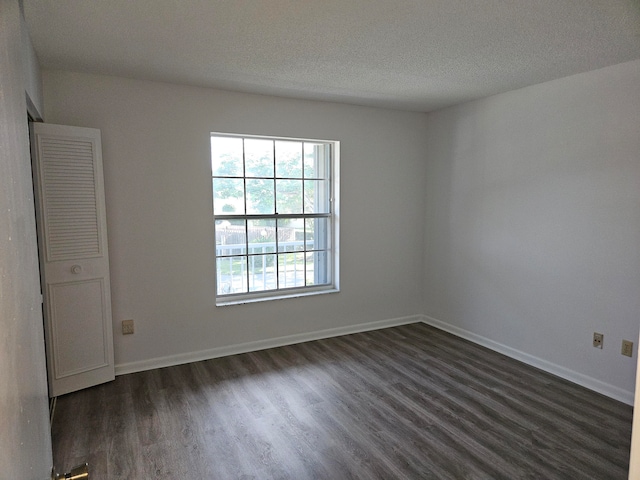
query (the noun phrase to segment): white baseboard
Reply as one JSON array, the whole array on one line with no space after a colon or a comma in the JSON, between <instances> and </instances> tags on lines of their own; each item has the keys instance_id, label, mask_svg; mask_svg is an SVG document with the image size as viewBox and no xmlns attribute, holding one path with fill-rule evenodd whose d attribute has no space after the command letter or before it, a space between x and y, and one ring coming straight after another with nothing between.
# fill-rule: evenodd
<instances>
[{"instance_id":1,"label":"white baseboard","mask_svg":"<svg viewBox=\"0 0 640 480\"><path fill-rule=\"evenodd\" d=\"M495 351L540 369L577 384L632 406L634 402L634 393L574 371L540 358L526 353L466 330L428 316L422 315L422 322Z\"/></svg>"},{"instance_id":2,"label":"white baseboard","mask_svg":"<svg viewBox=\"0 0 640 480\"><path fill-rule=\"evenodd\" d=\"M421 314L404 317L328 329L312 332L292 335L239 344L180 354L154 358L140 361L116 364L115 369L115 374L120 375L177 365L255 351L333 337L380 329L413 323L421 322L424 318Z\"/></svg>"},{"instance_id":3,"label":"white baseboard","mask_svg":"<svg viewBox=\"0 0 640 480\"><path fill-rule=\"evenodd\" d=\"M630 405L634 404L634 393L606 383L521 351L461 328L425 315L414 315L403 317L329 329L313 332L286 336L192 352L115 365L115 375L121 375L216 358L311 341L414 323L422 322L540 369L592 390Z\"/></svg>"}]
</instances>

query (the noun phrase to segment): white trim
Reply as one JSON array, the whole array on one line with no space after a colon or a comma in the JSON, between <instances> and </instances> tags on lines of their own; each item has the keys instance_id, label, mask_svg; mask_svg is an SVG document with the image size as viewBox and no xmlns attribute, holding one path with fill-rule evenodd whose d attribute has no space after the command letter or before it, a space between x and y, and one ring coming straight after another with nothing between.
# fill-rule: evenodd
<instances>
[{"instance_id":1,"label":"white trim","mask_svg":"<svg viewBox=\"0 0 640 480\"><path fill-rule=\"evenodd\" d=\"M633 405L634 401L634 393L585 375L548 361L521 351L461 328L425 315L423 315L422 322L507 356L520 361L577 384L629 405Z\"/></svg>"},{"instance_id":2,"label":"white trim","mask_svg":"<svg viewBox=\"0 0 640 480\"><path fill-rule=\"evenodd\" d=\"M206 350L191 352L120 364L115 365L115 375L121 375L205 360L277 347L351 334L403 325L422 321L422 315L413 315L398 318L371 322L322 330L313 332L292 335L214 348Z\"/></svg>"},{"instance_id":3,"label":"white trim","mask_svg":"<svg viewBox=\"0 0 640 480\"><path fill-rule=\"evenodd\" d=\"M311 289L311 287L306 287L302 289L291 289L293 293L281 294L288 291L286 289L271 291L267 294L262 295L258 295L250 297L248 294L244 294L240 297L235 297L231 296L218 298L229 298L229 300L221 301L216 301L216 307L221 307L268 301L279 300L324 294L333 293L339 293L338 289L334 288L330 285L320 287L316 290ZM233 298L240 298L234 301Z\"/></svg>"}]
</instances>

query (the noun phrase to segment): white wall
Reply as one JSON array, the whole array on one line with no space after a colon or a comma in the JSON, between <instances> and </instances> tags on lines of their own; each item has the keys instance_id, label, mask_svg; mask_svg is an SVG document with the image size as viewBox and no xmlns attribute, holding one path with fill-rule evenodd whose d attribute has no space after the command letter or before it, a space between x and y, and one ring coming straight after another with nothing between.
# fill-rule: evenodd
<instances>
[{"instance_id":1,"label":"white wall","mask_svg":"<svg viewBox=\"0 0 640 480\"><path fill-rule=\"evenodd\" d=\"M640 60L525 88L429 114L424 307L424 313L461 333L499 343L509 352L629 402L633 397L636 358L620 356L621 339L637 340L640 315ZM602 351L591 346L593 331L605 333Z\"/></svg>"},{"instance_id":2,"label":"white wall","mask_svg":"<svg viewBox=\"0 0 640 480\"><path fill-rule=\"evenodd\" d=\"M20 15L18 2L13 0L0 0L0 107L0 466L2 478L40 479L49 478L52 464L42 318L35 223L27 124Z\"/></svg>"},{"instance_id":3,"label":"white wall","mask_svg":"<svg viewBox=\"0 0 640 480\"><path fill-rule=\"evenodd\" d=\"M99 128L102 132L113 303L116 365L128 370L154 365L148 360L244 343L421 314L423 228L426 115L327 103L295 100L67 72L44 71L45 112L48 122ZM214 307L214 248L209 137L211 131L341 140L341 293L226 307ZM135 319L136 334L122 337L119 327L121 320Z\"/></svg>"}]
</instances>

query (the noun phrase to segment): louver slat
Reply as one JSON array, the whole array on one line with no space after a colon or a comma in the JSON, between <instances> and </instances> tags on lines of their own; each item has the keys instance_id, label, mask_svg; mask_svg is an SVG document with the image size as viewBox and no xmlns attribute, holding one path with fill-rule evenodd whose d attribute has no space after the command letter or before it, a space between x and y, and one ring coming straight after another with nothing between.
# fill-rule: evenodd
<instances>
[{"instance_id":1,"label":"louver slat","mask_svg":"<svg viewBox=\"0 0 640 480\"><path fill-rule=\"evenodd\" d=\"M44 189L43 193L45 223L48 238L47 253L49 261L94 257L101 254L100 239L95 188L95 176L93 160L93 142L76 139L51 139L41 137L41 160Z\"/></svg>"}]
</instances>

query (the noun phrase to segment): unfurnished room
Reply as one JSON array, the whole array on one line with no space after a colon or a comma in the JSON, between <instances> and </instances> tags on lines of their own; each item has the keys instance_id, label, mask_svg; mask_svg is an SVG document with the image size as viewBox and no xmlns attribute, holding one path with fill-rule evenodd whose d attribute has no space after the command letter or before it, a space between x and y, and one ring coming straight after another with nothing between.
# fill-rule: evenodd
<instances>
[{"instance_id":1,"label":"unfurnished room","mask_svg":"<svg viewBox=\"0 0 640 480\"><path fill-rule=\"evenodd\" d=\"M640 320L640 2L636 0L299 0L0 0L0 478L43 479L509 479L640 479L640 419L634 413Z\"/></svg>"}]
</instances>

